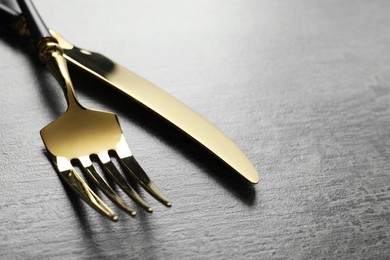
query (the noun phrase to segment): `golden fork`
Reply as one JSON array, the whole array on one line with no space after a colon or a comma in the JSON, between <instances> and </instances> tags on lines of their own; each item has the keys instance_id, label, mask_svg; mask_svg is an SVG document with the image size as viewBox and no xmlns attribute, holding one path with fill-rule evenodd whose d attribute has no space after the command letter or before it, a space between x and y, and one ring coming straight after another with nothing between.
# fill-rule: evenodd
<instances>
[{"instance_id":1,"label":"golden fork","mask_svg":"<svg viewBox=\"0 0 390 260\"><path fill-rule=\"evenodd\" d=\"M153 212L151 208L130 185L111 160L109 152L112 151L125 171L132 179L158 200L167 206L171 206L170 202L165 198L136 161L129 148L122 133L117 116L111 113L84 108L77 99L68 71L66 61L63 56L63 52L57 41L53 38L30 0L17 0L32 32L33 39L35 39L39 58L59 82L64 92L68 105L68 109L64 114L41 130L41 137L59 174L72 189L85 201L99 212L115 221L118 219L117 215L97 196L75 170L73 165L76 161L87 177L110 199L118 206L133 216L136 214L110 186L94 167L90 155L95 155L104 172L130 197L138 204L149 212Z\"/></svg>"}]
</instances>

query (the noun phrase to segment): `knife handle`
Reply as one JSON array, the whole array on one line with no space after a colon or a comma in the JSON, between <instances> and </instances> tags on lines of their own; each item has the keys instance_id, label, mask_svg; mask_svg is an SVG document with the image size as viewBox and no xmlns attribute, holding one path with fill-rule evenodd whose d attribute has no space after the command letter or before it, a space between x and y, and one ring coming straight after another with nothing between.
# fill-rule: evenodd
<instances>
[{"instance_id":1,"label":"knife handle","mask_svg":"<svg viewBox=\"0 0 390 260\"><path fill-rule=\"evenodd\" d=\"M45 38L52 38L52 37L46 25L43 21L31 0L17 0L18 3L22 11L22 13L26 20L29 28L31 32L32 38L36 44L41 40Z\"/></svg>"},{"instance_id":2,"label":"knife handle","mask_svg":"<svg viewBox=\"0 0 390 260\"><path fill-rule=\"evenodd\" d=\"M23 38L30 38L31 34L29 28L27 28L26 22L24 17L17 11L6 6L2 4L0 4L0 23L1 27L7 29L12 33Z\"/></svg>"},{"instance_id":3,"label":"knife handle","mask_svg":"<svg viewBox=\"0 0 390 260\"><path fill-rule=\"evenodd\" d=\"M6 6L2 4L0 6L0 23L4 26L8 28L11 28L14 22L18 17L19 14L14 10L9 8Z\"/></svg>"}]
</instances>

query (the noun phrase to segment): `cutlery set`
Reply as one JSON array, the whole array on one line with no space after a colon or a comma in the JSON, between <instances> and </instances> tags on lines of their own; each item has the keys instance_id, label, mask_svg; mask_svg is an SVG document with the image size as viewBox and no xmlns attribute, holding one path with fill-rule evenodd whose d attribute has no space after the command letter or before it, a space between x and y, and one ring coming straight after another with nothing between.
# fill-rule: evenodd
<instances>
[{"instance_id":1,"label":"cutlery set","mask_svg":"<svg viewBox=\"0 0 390 260\"><path fill-rule=\"evenodd\" d=\"M104 203L81 177L74 167L75 162L87 178L92 182L114 203L120 208L132 216L136 216L136 211L130 208L125 202L111 187L100 173L94 167L91 158L96 159L107 177L122 189L131 199L148 212L152 212L152 209L128 182L126 175L133 181L141 186L152 196L166 206L171 207L171 202L165 198L134 158L127 144L116 115L112 113L88 109L81 105L77 98L67 67L67 63L73 64L76 68L86 72L102 81L108 86L118 91L152 111L178 128L225 163L246 180L254 184L259 181L259 174L253 165L239 148L222 132L208 121L166 92L101 54L77 47L65 39L56 31L48 29L38 13L31 0L17 0L21 13L0 4L0 24L15 32L20 36L31 38L39 59L56 79L62 88L67 102L68 108L64 114L42 129L40 133L45 146L56 170L59 175L79 197L100 213L114 221L119 218L114 211ZM112 162L111 156L115 156L123 169L123 175Z\"/></svg>"}]
</instances>

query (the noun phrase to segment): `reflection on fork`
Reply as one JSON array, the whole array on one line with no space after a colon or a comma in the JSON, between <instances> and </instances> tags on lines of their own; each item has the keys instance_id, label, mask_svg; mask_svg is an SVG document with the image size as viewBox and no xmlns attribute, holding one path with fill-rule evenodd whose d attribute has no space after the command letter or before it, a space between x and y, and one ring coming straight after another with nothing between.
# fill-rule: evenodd
<instances>
[{"instance_id":1,"label":"reflection on fork","mask_svg":"<svg viewBox=\"0 0 390 260\"><path fill-rule=\"evenodd\" d=\"M71 160L78 160L86 176L109 198L117 205L134 217L136 212L130 208L126 204L117 194L97 171L93 165L90 156L96 155L101 166L105 173L130 197L138 204L149 212L153 209L145 202L126 180L113 163L109 155L109 151L113 151L121 165L134 181L138 183L155 198L167 206L171 206L170 202L165 198L139 165L130 151L123 135L116 115L111 113L87 109L78 102L68 73L67 66L60 47L52 38L45 38L39 45L40 58L46 65L62 86L68 103L68 109L64 114L41 130L41 137L60 175L81 198L94 208L113 220L117 220L117 216L90 188L79 175L71 164Z\"/></svg>"}]
</instances>

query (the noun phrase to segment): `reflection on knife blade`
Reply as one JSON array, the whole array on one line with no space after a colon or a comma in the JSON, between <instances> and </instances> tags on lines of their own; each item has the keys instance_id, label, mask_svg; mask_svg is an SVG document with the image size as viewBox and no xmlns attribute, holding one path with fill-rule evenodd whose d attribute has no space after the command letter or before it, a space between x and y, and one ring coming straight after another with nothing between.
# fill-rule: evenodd
<instances>
[{"instance_id":1,"label":"reflection on knife blade","mask_svg":"<svg viewBox=\"0 0 390 260\"><path fill-rule=\"evenodd\" d=\"M166 92L118 64L112 61L103 55L85 50L74 46L53 30L50 30L51 34L56 38L63 50L67 61L92 74L105 82L112 87L120 91L144 105L176 126L209 150L252 183L257 183L259 180L259 175L252 163L248 159L244 154L224 133L198 114Z\"/></svg>"}]
</instances>

